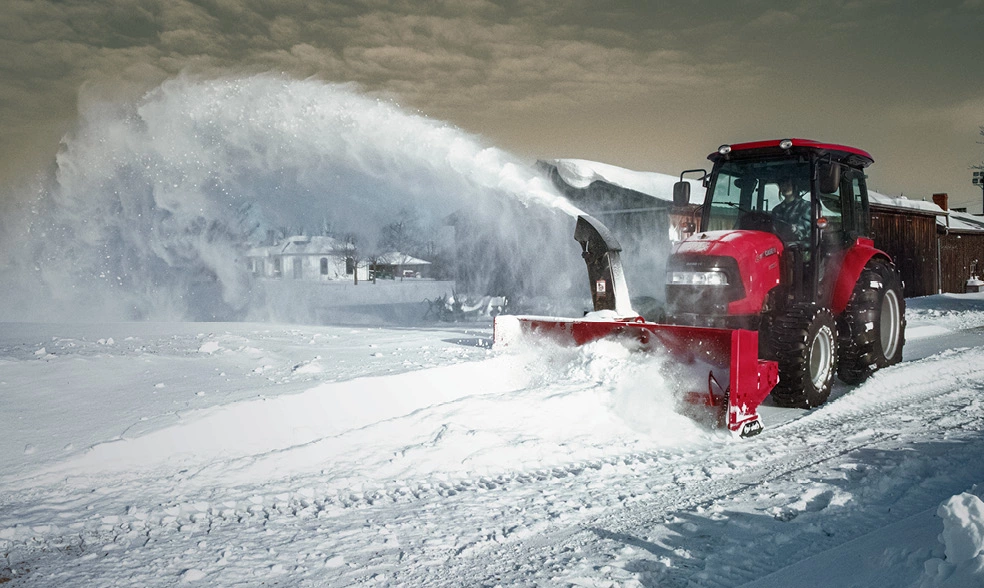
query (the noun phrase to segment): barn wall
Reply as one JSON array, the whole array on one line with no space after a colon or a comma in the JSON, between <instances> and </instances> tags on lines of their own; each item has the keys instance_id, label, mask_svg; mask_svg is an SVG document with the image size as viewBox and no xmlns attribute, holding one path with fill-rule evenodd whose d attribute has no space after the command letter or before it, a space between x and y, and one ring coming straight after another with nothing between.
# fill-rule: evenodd
<instances>
[{"instance_id":1,"label":"barn wall","mask_svg":"<svg viewBox=\"0 0 984 588\"><path fill-rule=\"evenodd\" d=\"M966 281L970 276L971 266L976 259L978 261L977 268L978 275L983 274L981 265L984 261L984 234L978 233L970 233L951 232L939 235L941 263L944 269L942 283L943 292L961 293L965 291Z\"/></svg>"},{"instance_id":2,"label":"barn wall","mask_svg":"<svg viewBox=\"0 0 984 588\"><path fill-rule=\"evenodd\" d=\"M904 294L907 298L936 294L939 287L939 267L937 261L937 235L935 215L922 214L912 211L871 206L871 230L876 248L880 249L892 257L900 271L904 285Z\"/></svg>"}]
</instances>

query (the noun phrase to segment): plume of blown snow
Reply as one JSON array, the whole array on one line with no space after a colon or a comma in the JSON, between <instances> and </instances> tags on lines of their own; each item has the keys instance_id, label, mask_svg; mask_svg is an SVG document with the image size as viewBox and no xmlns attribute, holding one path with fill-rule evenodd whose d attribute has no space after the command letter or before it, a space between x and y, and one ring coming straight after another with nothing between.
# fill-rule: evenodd
<instances>
[{"instance_id":1,"label":"plume of blown snow","mask_svg":"<svg viewBox=\"0 0 984 588\"><path fill-rule=\"evenodd\" d=\"M553 297L569 295L581 281L577 246L570 237L577 211L529 166L448 124L406 112L393 103L363 95L354 86L260 75L203 80L182 76L167 81L137 101L112 103L83 91L77 127L64 138L50 176L38 181L35 189L18 194L20 216L0 233L6 254L0 261L6 319L97 319L220 320L263 318L266 301L251 287L245 255L249 245L261 243L272 230L315 233L330 224L338 234L355 235L363 252L372 249L382 227L398 219L401 211L412 210L425 234L433 235L457 222L459 267L466 267L479 289ZM481 245L460 246L477 232Z\"/></svg>"}]
</instances>

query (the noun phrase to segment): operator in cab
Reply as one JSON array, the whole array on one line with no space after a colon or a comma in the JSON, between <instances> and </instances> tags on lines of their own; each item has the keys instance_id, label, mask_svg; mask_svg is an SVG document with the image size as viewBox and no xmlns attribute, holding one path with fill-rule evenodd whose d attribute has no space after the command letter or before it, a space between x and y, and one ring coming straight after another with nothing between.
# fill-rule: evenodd
<instances>
[{"instance_id":1,"label":"operator in cab","mask_svg":"<svg viewBox=\"0 0 984 588\"><path fill-rule=\"evenodd\" d=\"M798 243L805 244L809 240L812 216L812 208L809 198L804 197L805 191L801 190L793 177L784 177L779 180L779 192L783 199L772 211L773 218L777 221L776 228L783 240L789 243Z\"/></svg>"}]
</instances>

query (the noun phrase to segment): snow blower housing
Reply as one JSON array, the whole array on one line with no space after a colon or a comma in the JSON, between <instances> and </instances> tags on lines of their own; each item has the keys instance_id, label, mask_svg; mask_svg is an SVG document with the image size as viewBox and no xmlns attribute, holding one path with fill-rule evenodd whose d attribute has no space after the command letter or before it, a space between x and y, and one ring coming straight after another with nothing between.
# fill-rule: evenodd
<instances>
[{"instance_id":1,"label":"snow blower housing","mask_svg":"<svg viewBox=\"0 0 984 588\"><path fill-rule=\"evenodd\" d=\"M874 161L868 153L855 148L801 139L787 139L725 145L709 156L713 169L684 171L673 192L676 205L690 204L690 184L682 180L687 173L700 173L706 192L696 233L676 245L667 263L665 320L647 322L632 310L615 237L600 222L586 215L579 217L574 234L587 267L594 311L581 319L497 316L494 337L497 344L507 343L513 336L546 336L577 345L605 337L630 337L646 348L665 348L676 361L700 368L689 372L706 374L680 392L687 403L711 406L721 423L740 436L755 435L763 429L757 408L770 393L778 406L810 408L827 401L835 373L847 384L861 383L875 370L901 361L905 326L901 277L888 255L874 247L870 234L870 215L863 169Z\"/></svg>"}]
</instances>

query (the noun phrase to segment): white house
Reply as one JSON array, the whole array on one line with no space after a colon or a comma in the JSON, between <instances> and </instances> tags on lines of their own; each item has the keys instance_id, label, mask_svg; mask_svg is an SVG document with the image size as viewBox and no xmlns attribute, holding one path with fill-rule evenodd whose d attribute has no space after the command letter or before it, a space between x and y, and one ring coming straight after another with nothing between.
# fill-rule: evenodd
<instances>
[{"instance_id":1,"label":"white house","mask_svg":"<svg viewBox=\"0 0 984 588\"><path fill-rule=\"evenodd\" d=\"M276 245L251 248L247 253L250 273L255 277L314 281L357 280L361 281L369 279L368 261L359 258L355 246L327 236L293 236Z\"/></svg>"}]
</instances>

